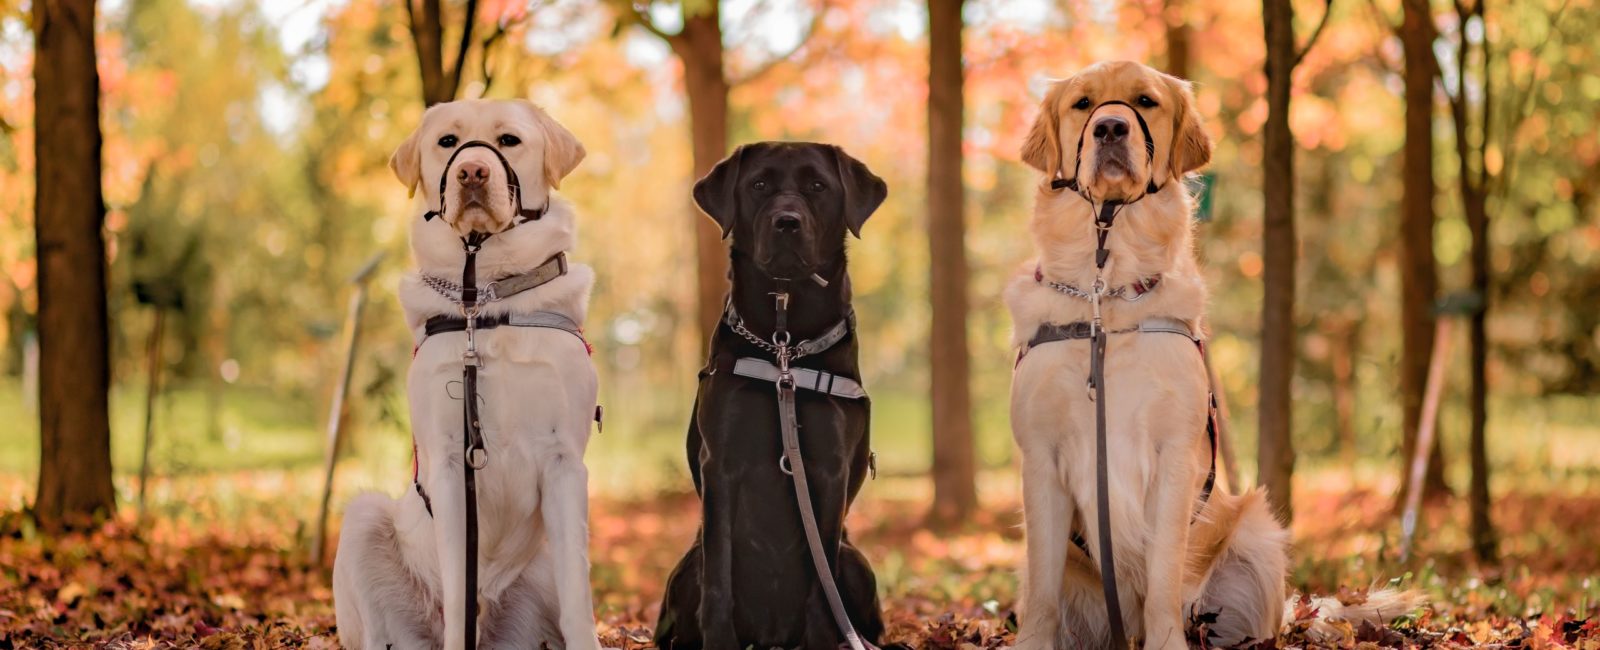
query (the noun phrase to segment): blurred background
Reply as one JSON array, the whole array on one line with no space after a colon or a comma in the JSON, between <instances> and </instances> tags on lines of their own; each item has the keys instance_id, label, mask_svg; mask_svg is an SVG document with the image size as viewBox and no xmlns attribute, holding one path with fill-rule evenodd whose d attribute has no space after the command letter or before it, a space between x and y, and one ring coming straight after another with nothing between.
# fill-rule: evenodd
<instances>
[{"instance_id":1,"label":"blurred background","mask_svg":"<svg viewBox=\"0 0 1600 650\"><path fill-rule=\"evenodd\" d=\"M598 272L588 325L608 420L588 452L598 540L662 533L668 559L693 530L663 521L694 513L682 446L709 309L720 309L721 253L688 198L692 181L736 144L775 138L838 143L889 182L890 198L849 246L881 479L865 492L866 511L947 525L1015 525L1019 490L1006 412L1013 351L1000 287L1033 254L1025 229L1039 177L1016 157L1047 83L1101 59L1135 59L1192 80L1216 153L1190 188L1202 195L1196 243L1212 293L1210 352L1225 395L1240 482L1272 485L1282 513L1296 512L1303 586L1367 581L1394 544L1408 443L1420 427L1428 364L1436 346L1444 358L1424 552L1498 575L1559 552L1568 576L1534 597L1582 608L1600 599L1592 554L1568 545L1600 498L1600 50L1600 13L1592 0L1432 1L966 0L689 0L633 3L598 0L101 0L93 34L100 92L108 397L107 423L60 436L110 436L110 472L41 478L40 377L41 288L35 234L38 127L56 116L35 114L38 7L84 2L0 0L0 422L0 511L34 507L44 520L105 506L105 496L40 504L43 482L107 482L124 511L138 500L147 457L148 508L161 521L276 521L266 546L295 553L313 538L333 408L353 330L358 341L342 412L332 511L361 489L400 492L411 454L403 385L411 344L393 290L408 265L407 221L415 211L385 163L429 103L461 97L532 98L576 134L590 154L561 190L580 209L580 259ZM379 254L356 325L351 322L354 276ZM62 393L68 412L95 408L93 383ZM1013 565L1021 546L1008 528L994 551L996 567ZM597 550L597 582L630 562ZM935 346L966 363L930 367ZM1009 605L1009 585L973 600ZM649 587L616 610L644 612ZM93 305L97 295L60 295L61 305ZM1268 47L1270 24L1290 32Z\"/></svg>"}]
</instances>

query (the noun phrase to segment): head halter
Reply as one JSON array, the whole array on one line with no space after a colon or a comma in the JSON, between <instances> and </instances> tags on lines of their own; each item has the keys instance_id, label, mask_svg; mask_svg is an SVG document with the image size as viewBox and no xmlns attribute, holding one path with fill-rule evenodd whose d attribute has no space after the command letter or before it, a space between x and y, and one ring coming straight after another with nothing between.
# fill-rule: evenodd
<instances>
[{"instance_id":1,"label":"head halter","mask_svg":"<svg viewBox=\"0 0 1600 650\"><path fill-rule=\"evenodd\" d=\"M1163 187L1155 184L1155 172L1154 165L1155 143L1147 123L1140 112L1132 105L1120 100L1110 100L1097 105L1089 112L1090 118L1102 108L1111 105L1120 105L1128 107L1135 117L1144 137L1148 163L1150 171L1145 194L1131 201L1124 201L1120 203L1131 203L1149 195L1158 193ZM1050 184L1052 190L1070 189L1077 193L1082 194L1078 181L1082 147L1090 125L1094 120L1086 120L1080 132L1074 163L1074 173L1072 178L1062 178L1059 169Z\"/></svg>"},{"instance_id":2,"label":"head halter","mask_svg":"<svg viewBox=\"0 0 1600 650\"><path fill-rule=\"evenodd\" d=\"M524 207L521 201L522 189L518 175L506 157L493 144L480 140L473 140L460 145L448 159L439 181L439 206L437 210L430 210L423 215L425 221L444 216L446 210L445 195L450 170L458 156L469 148L485 148L494 154L501 164L507 176L512 205L517 215L516 219L510 227L514 227L523 223L539 220L548 208L548 198L545 206L534 209Z\"/></svg>"}]
</instances>

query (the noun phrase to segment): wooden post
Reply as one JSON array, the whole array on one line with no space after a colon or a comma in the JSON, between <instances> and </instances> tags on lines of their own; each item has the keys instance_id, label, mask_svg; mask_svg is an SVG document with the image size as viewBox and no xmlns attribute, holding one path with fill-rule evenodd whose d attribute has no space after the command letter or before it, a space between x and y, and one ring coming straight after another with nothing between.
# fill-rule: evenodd
<instances>
[{"instance_id":1,"label":"wooden post","mask_svg":"<svg viewBox=\"0 0 1600 650\"><path fill-rule=\"evenodd\" d=\"M139 474L138 515L142 521L146 512L147 496L147 486L149 478L150 453L153 442L153 414L158 396L162 362L162 345L165 309L158 304L155 308L154 319L147 347L148 367L147 396L145 404L144 433Z\"/></svg>"},{"instance_id":2,"label":"wooden post","mask_svg":"<svg viewBox=\"0 0 1600 650\"><path fill-rule=\"evenodd\" d=\"M356 289L350 300L346 326L346 354L331 402L325 452L324 481L311 552L312 563L319 566L322 562L326 542L327 524L337 455L341 445L342 417L358 347L361 322L367 291L366 283L381 261L383 254L379 253L371 258L350 280Z\"/></svg>"},{"instance_id":3,"label":"wooden post","mask_svg":"<svg viewBox=\"0 0 1600 650\"><path fill-rule=\"evenodd\" d=\"M1410 558L1422 498L1424 490L1418 489L1428 469L1430 453L1435 435L1437 419L1449 358L1451 320L1441 315L1437 321L1432 355L1427 376L1426 387L1419 424L1417 442L1409 467L1409 484L1414 488L1407 491L1402 519L1401 561L1406 562Z\"/></svg>"}]
</instances>

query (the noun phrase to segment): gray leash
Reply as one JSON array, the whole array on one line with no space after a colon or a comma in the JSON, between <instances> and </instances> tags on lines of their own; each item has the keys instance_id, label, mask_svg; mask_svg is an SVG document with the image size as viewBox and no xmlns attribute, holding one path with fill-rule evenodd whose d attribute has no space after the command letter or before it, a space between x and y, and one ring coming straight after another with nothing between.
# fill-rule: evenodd
<instances>
[{"instance_id":1,"label":"gray leash","mask_svg":"<svg viewBox=\"0 0 1600 650\"><path fill-rule=\"evenodd\" d=\"M785 290L775 294L777 309L777 328L771 340L775 347L779 374L776 385L784 453L780 460L780 469L792 477L796 498L814 567L833 617L841 633L852 650L866 650L872 644L864 642L854 628L845 609L821 539L819 527L812 503L801 450L799 444L795 394L796 382L789 364L795 356L787 326L787 311L789 295Z\"/></svg>"}]
</instances>

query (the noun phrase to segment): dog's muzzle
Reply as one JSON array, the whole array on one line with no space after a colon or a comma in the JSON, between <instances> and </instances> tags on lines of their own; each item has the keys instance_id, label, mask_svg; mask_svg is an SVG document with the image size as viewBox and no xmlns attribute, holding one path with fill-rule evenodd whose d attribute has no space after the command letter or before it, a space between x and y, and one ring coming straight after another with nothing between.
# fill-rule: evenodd
<instances>
[{"instance_id":1,"label":"dog's muzzle","mask_svg":"<svg viewBox=\"0 0 1600 650\"><path fill-rule=\"evenodd\" d=\"M501 165L506 175L512 213L516 216L507 229L532 221L540 219L548 208L549 199L541 208L527 208L522 205L522 188L519 177L507 158L491 143L479 139L460 144L444 165L445 172L440 175L438 194L439 205L437 210L430 210L423 215L425 221L444 216L446 212L445 194L448 188L449 172L454 166L457 158L465 151L472 148L484 148L492 152ZM474 161L462 164L457 174L463 192L459 197L462 206L486 205L488 196L487 182L491 175L487 166Z\"/></svg>"}]
</instances>

